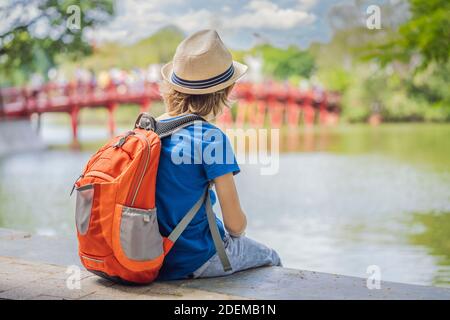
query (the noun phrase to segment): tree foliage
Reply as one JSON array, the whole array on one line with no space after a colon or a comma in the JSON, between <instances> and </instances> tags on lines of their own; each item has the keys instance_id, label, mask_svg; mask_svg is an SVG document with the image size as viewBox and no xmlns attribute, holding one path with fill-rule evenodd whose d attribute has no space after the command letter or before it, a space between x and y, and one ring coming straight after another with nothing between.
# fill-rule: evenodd
<instances>
[{"instance_id":1,"label":"tree foliage","mask_svg":"<svg viewBox=\"0 0 450 320\"><path fill-rule=\"evenodd\" d=\"M389 41L377 46L378 50L374 53L384 65L393 61L413 62L419 69L424 69L429 65L433 63L444 65L449 61L450 51L450 1L446 0L409 0L409 9L411 16L406 22L399 26L398 31ZM417 56L419 63L413 61Z\"/></svg>"},{"instance_id":2,"label":"tree foliage","mask_svg":"<svg viewBox=\"0 0 450 320\"><path fill-rule=\"evenodd\" d=\"M31 0L15 1L11 0L6 2L0 8L0 18L2 25L0 32L0 71L4 76L19 70L23 73L28 74L35 71L44 71L43 68L54 65L57 56L62 55L74 59L92 52L91 45L86 41L85 32L102 23L108 21L114 10L112 0L77 1L73 0ZM72 13L68 8L73 5L79 6L80 12L80 29L71 29L67 27L67 21Z\"/></svg>"},{"instance_id":3,"label":"tree foliage","mask_svg":"<svg viewBox=\"0 0 450 320\"><path fill-rule=\"evenodd\" d=\"M159 30L152 35L133 44L125 45L118 43L104 43L96 47L93 54L75 63L78 65L96 71L107 70L114 67L125 69L131 69L136 67L145 68L150 64L170 62L174 54L177 46L183 39L185 35L181 30L173 26L168 26ZM66 66L71 64L65 63Z\"/></svg>"},{"instance_id":4,"label":"tree foliage","mask_svg":"<svg viewBox=\"0 0 450 320\"><path fill-rule=\"evenodd\" d=\"M295 46L291 46L286 49L277 48L267 44L253 48L251 51L254 54L261 54L264 61L264 69L265 73L274 77L280 80L284 80L289 78L298 76L306 78L309 78L314 71L315 65L314 57L307 51L302 50Z\"/></svg>"},{"instance_id":5,"label":"tree foliage","mask_svg":"<svg viewBox=\"0 0 450 320\"><path fill-rule=\"evenodd\" d=\"M327 88L341 91L343 114L346 119L352 121L364 121L373 113L379 113L387 121L450 121L450 97L448 87L450 80L450 62L448 58L450 50L449 2L440 0L419 1L415 0L385 4L381 6L382 30L369 30L354 17L363 15L368 2L355 0L353 4L342 5L333 10L332 24L335 33L329 43L313 45L310 49L316 60L317 68L316 76Z\"/></svg>"}]
</instances>

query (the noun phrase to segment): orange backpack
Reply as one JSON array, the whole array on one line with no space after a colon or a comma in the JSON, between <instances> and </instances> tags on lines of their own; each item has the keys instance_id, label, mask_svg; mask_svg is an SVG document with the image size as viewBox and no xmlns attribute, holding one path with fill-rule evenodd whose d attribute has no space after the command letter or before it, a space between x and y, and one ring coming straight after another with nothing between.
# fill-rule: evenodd
<instances>
[{"instance_id":1,"label":"orange backpack","mask_svg":"<svg viewBox=\"0 0 450 320\"><path fill-rule=\"evenodd\" d=\"M102 277L125 284L146 284L155 280L166 256L178 238L204 203L213 240L218 254L226 271L231 269L217 226L209 195L210 185L169 235L165 237L160 234L157 218L157 209L155 203L156 181L162 138L170 135L176 131L203 119L196 115L187 115L168 121L159 122L146 113L141 113L136 121L134 130L128 132L113 139L101 148L90 159L74 185L72 191L76 190L77 195L76 206L76 222L80 259L86 269Z\"/></svg>"}]
</instances>

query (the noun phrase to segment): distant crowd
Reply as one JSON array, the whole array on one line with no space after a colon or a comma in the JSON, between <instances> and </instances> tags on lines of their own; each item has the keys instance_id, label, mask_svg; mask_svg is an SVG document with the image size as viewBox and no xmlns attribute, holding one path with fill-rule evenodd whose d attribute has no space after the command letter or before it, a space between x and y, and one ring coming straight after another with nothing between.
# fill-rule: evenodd
<instances>
[{"instance_id":1,"label":"distant crowd","mask_svg":"<svg viewBox=\"0 0 450 320\"><path fill-rule=\"evenodd\" d=\"M31 76L29 84L32 88L38 88L47 82L63 85L70 83L76 83L80 85L87 84L102 89L106 89L112 85L120 88L121 85L137 90L143 89L146 82L157 82L161 80L161 76L160 72L161 64L153 64L145 68L133 68L129 70L114 68L108 70L96 71L90 69L78 67L72 72L72 76L68 78L67 73L55 68L49 69L46 80L42 74L36 73ZM317 81L313 79L302 79L295 85L299 90L304 91L313 90L316 96L322 96L324 89L322 85ZM244 79L252 83L261 83L271 85L275 84L284 86L289 84L287 80L281 82L272 80L262 76L262 72L250 72L248 76Z\"/></svg>"},{"instance_id":2,"label":"distant crowd","mask_svg":"<svg viewBox=\"0 0 450 320\"><path fill-rule=\"evenodd\" d=\"M161 80L160 69L162 65L152 64L147 69L141 68L134 68L130 70L126 70L117 68L112 68L108 70L103 70L99 72L84 68L76 68L71 78L67 77L65 73L58 69L54 68L50 69L47 74L48 80L40 73L33 74L30 78L29 85L32 87L36 88L41 86L47 82L50 82L62 85L72 82L80 84L88 84L102 88L106 88L112 85L119 85L123 84L132 87L138 87L143 86L145 82L156 82Z\"/></svg>"}]
</instances>

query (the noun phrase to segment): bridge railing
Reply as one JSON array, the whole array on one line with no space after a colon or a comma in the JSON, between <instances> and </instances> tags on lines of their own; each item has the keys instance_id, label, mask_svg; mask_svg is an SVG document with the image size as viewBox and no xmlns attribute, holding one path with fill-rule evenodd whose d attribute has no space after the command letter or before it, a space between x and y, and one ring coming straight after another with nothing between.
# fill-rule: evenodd
<instances>
[{"instance_id":1,"label":"bridge railing","mask_svg":"<svg viewBox=\"0 0 450 320\"><path fill-rule=\"evenodd\" d=\"M140 82L132 83L121 82L117 83L111 82L107 85L102 86L94 82L72 82L63 84L47 83L38 87L22 87L0 88L0 119L26 118L34 114L40 115L44 113L59 112L68 113L71 117L72 128L75 143L77 142L78 118L79 110L83 108L107 108L109 117L109 129L111 134L115 134L115 111L120 104L135 104L140 105L141 111L148 111L153 101L161 101L157 82ZM238 82L233 90L232 97L237 103L235 116L227 109L216 121L224 127L241 126L247 123L257 127L263 126L267 122L273 127L280 127L285 123L291 127L298 126L301 122L308 127L316 123L331 124L338 121L340 111L339 102L340 96L336 93L317 89L303 90L286 84L276 83L262 83Z\"/></svg>"}]
</instances>

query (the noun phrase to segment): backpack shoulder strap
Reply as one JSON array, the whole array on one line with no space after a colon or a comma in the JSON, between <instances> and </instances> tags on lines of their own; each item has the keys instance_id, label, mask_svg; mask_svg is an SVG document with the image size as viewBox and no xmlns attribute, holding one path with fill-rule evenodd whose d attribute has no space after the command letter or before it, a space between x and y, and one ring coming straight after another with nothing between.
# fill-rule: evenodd
<instances>
[{"instance_id":1,"label":"backpack shoulder strap","mask_svg":"<svg viewBox=\"0 0 450 320\"><path fill-rule=\"evenodd\" d=\"M211 185L209 184L206 189L198 200L191 208L186 214L183 218L168 236L169 240L174 243L179 238L182 233L193 219L201 207L204 202L205 205L206 213L209 227L212 237L216 252L222 264L223 270L227 272L233 269L232 268L226 252L225 250L224 243L221 237L217 224L215 215L213 211L212 205L210 199L210 191Z\"/></svg>"},{"instance_id":2,"label":"backpack shoulder strap","mask_svg":"<svg viewBox=\"0 0 450 320\"><path fill-rule=\"evenodd\" d=\"M168 136L179 130L192 124L197 121L201 121L206 122L206 120L200 116L193 114L182 116L172 120L164 121L156 121L156 127L155 131L159 136L161 138Z\"/></svg>"},{"instance_id":3,"label":"backpack shoulder strap","mask_svg":"<svg viewBox=\"0 0 450 320\"><path fill-rule=\"evenodd\" d=\"M154 131L161 138L169 136L175 132L179 130L192 124L197 121L201 121L206 122L206 121L203 117L193 114L184 115L174 119L165 121L159 121L155 120L152 116L147 113L141 113L137 119L135 124L135 128L139 128Z\"/></svg>"}]
</instances>

